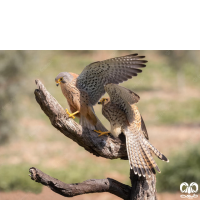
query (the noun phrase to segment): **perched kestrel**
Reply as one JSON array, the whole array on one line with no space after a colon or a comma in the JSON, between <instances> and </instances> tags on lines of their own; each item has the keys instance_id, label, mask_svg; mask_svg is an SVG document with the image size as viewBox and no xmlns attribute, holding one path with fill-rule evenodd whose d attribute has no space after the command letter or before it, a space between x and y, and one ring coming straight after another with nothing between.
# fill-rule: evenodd
<instances>
[{"instance_id":1,"label":"perched kestrel","mask_svg":"<svg viewBox=\"0 0 200 200\"><path fill-rule=\"evenodd\" d=\"M147 132L145 126L138 109L135 104L139 101L140 97L133 92L127 89L115 84L108 84L104 87L105 91L109 94L110 98L102 98L98 104L102 104L102 111L103 115L107 118L111 125L111 129L110 133L115 137L119 137L119 134L124 133L126 140L126 144L127 152L131 169L133 169L135 174L137 174L140 176L151 175L152 172L155 173L154 167L159 173L160 171L155 161L152 156L151 151L160 159L168 162L168 159L149 142ZM108 134L110 132L106 132L96 131L101 134L100 136L104 134Z\"/></svg>"},{"instance_id":2,"label":"perched kestrel","mask_svg":"<svg viewBox=\"0 0 200 200\"><path fill-rule=\"evenodd\" d=\"M105 93L104 85L111 83L118 84L131 78L142 72L141 68L145 67L146 60L141 60L146 56L138 56L138 54L133 54L125 56L118 57L92 63L85 67L81 74L79 76L76 74L68 72L61 72L55 79L57 86L60 84L63 93L67 100L71 110L72 114L67 111L68 115L74 119L75 115L80 118L80 124L93 130L95 129L105 131L104 127L98 119L94 112L93 107Z\"/></svg>"}]
</instances>

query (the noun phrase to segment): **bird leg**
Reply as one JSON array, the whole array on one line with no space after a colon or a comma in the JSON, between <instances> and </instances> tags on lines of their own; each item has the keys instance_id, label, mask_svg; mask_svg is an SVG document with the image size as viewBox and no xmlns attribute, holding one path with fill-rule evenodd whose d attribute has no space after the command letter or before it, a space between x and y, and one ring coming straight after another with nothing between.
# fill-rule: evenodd
<instances>
[{"instance_id":1,"label":"bird leg","mask_svg":"<svg viewBox=\"0 0 200 200\"><path fill-rule=\"evenodd\" d=\"M107 135L107 137L109 132L110 134L110 131L103 132L99 130L100 131L94 130L95 132L100 133L99 137L103 135Z\"/></svg>"},{"instance_id":2,"label":"bird leg","mask_svg":"<svg viewBox=\"0 0 200 200\"><path fill-rule=\"evenodd\" d=\"M74 119L75 119L74 114L75 116L78 112L79 114L79 111L73 112L75 113L71 113L67 110L69 109L66 109L66 113L69 115L69 119L70 117Z\"/></svg>"}]
</instances>

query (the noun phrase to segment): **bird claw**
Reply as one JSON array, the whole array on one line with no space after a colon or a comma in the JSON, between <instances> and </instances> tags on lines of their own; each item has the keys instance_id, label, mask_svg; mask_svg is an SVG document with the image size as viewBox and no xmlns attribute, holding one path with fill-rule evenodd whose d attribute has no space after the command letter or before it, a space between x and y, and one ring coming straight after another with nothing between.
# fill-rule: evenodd
<instances>
[{"instance_id":1,"label":"bird claw","mask_svg":"<svg viewBox=\"0 0 200 200\"><path fill-rule=\"evenodd\" d=\"M74 119L76 118L72 115L74 114L72 114L67 110L69 109L65 109L67 114L68 114L68 117Z\"/></svg>"},{"instance_id":2,"label":"bird claw","mask_svg":"<svg viewBox=\"0 0 200 200\"><path fill-rule=\"evenodd\" d=\"M109 131L105 132L103 132L99 130L100 131L94 130L96 132L101 134L97 137L99 137L103 135L107 135L108 137L108 133L111 133Z\"/></svg>"},{"instance_id":3,"label":"bird claw","mask_svg":"<svg viewBox=\"0 0 200 200\"><path fill-rule=\"evenodd\" d=\"M69 117L70 118L75 119L75 117L74 116L70 114Z\"/></svg>"}]
</instances>

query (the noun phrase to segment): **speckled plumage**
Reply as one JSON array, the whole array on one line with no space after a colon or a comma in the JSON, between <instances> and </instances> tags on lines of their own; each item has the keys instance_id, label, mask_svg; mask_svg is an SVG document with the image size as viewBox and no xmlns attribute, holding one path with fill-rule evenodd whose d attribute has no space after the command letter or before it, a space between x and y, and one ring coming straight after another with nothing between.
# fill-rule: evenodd
<instances>
[{"instance_id":1,"label":"speckled plumage","mask_svg":"<svg viewBox=\"0 0 200 200\"><path fill-rule=\"evenodd\" d=\"M73 113L77 111L80 111L80 113L77 113L76 116L79 117L83 116L90 121L91 125L91 126L89 124L89 127L92 127L93 124L94 127L97 123L98 119L94 113L92 106L89 101L88 93L83 90L79 90L76 86L77 79L76 77L70 82L68 82L61 84L61 89L69 104L70 109ZM101 127L97 127L101 129L103 128L105 131L105 129L102 124L100 124L98 125ZM86 125L88 125L85 121ZM100 121L98 122L100 123ZM94 128L90 128L92 129Z\"/></svg>"},{"instance_id":2,"label":"speckled plumage","mask_svg":"<svg viewBox=\"0 0 200 200\"><path fill-rule=\"evenodd\" d=\"M72 112L77 112L76 116L80 117L80 123L82 126L86 126L90 129L96 129L104 131L105 129L98 119L95 114L92 106L96 104L101 97L105 92L104 85L110 83L114 83L118 84L131 78L142 72L141 68L144 68L147 61L143 60L144 56L139 56L136 54L129 55L96 62L92 63L84 68L82 72L79 76L76 74L66 72L62 72L55 78L56 82L61 78L63 79L59 82L61 86L62 91L68 102Z\"/></svg>"},{"instance_id":3,"label":"speckled plumage","mask_svg":"<svg viewBox=\"0 0 200 200\"><path fill-rule=\"evenodd\" d=\"M145 176L146 175L151 175L152 172L155 173L155 169L160 172L160 171L155 161L152 156L151 151L159 158L164 161L168 161L168 159L153 146L148 140L148 135L145 126L138 109L135 103L139 101L139 96L133 92L127 89L122 87L115 84L109 84L104 87L106 91L109 95L111 99L104 99L101 101L102 107L102 111L103 115L107 118L111 125L111 134L115 137L117 137L123 132L126 138L126 144L129 161L131 169L133 169L136 174ZM130 116L132 113L132 117Z\"/></svg>"},{"instance_id":4,"label":"speckled plumage","mask_svg":"<svg viewBox=\"0 0 200 200\"><path fill-rule=\"evenodd\" d=\"M137 76L137 73L141 73L142 72L141 68L144 68L147 61L141 59L145 57L143 56L139 56L136 54L132 54L130 55L113 58L106 60L92 63L86 67L85 68L79 76L77 80L77 88L85 90L88 94L89 98L92 105L95 105L101 97L101 96L105 94L104 84L105 85L110 83L114 83L117 84L122 83L122 82L132 78L133 76Z\"/></svg>"}]
</instances>

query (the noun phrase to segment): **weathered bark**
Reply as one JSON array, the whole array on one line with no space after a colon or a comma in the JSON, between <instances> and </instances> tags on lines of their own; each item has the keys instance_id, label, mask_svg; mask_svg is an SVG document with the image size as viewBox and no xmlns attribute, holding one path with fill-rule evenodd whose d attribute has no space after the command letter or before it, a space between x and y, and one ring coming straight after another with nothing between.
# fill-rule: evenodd
<instances>
[{"instance_id":1,"label":"weathered bark","mask_svg":"<svg viewBox=\"0 0 200 200\"><path fill-rule=\"evenodd\" d=\"M74 141L91 153L97 156L100 156L106 158L113 159L120 158L124 159L128 159L127 157L126 146L124 142L111 136L109 137L106 136L98 137L98 133L87 129L82 131L82 127L78 124L72 119L67 117L68 116L63 108L57 101L46 89L42 83L38 80L35 81L38 87L35 91L35 96L37 101L46 115L48 116L53 126L56 128L66 136Z\"/></svg>"},{"instance_id":2,"label":"weathered bark","mask_svg":"<svg viewBox=\"0 0 200 200\"><path fill-rule=\"evenodd\" d=\"M131 191L130 199L133 200L156 200L156 177L153 173L150 177L142 177L144 176L139 177L137 174L136 176L132 170L130 170L130 176L132 188Z\"/></svg>"},{"instance_id":3,"label":"weathered bark","mask_svg":"<svg viewBox=\"0 0 200 200\"><path fill-rule=\"evenodd\" d=\"M36 84L39 88L35 90L35 96L37 101L46 115L48 116L53 126L66 136L71 139L84 148L89 152L95 155L110 159L114 159L119 158L124 159L128 159L127 155L126 148L125 140L116 139L111 136L106 136L98 137L98 134L92 130L84 129L72 119L68 117L65 111L62 107L56 100L46 89L42 83L38 80L36 80ZM114 180L109 178L105 179L97 180L88 180L82 183L76 184L66 184L60 181L45 174L39 170L35 168L30 168L31 178L36 181L51 188L55 192L64 196L70 197L78 195L87 193L102 192L109 192L124 199L139 200L145 199L152 200L156 199L156 178L154 174L151 175L151 177L139 177L131 171L130 176L132 187L125 185Z\"/></svg>"},{"instance_id":4,"label":"weathered bark","mask_svg":"<svg viewBox=\"0 0 200 200\"><path fill-rule=\"evenodd\" d=\"M87 180L82 183L68 184L64 183L57 179L53 178L39 170L33 167L28 170L31 174L31 179L43 184L43 185L47 186L53 191L63 196L67 197L71 197L83 194L91 193L104 192L108 192L113 194L123 199L124 199L128 200L131 191L131 187L127 185L125 185L115 180L109 178L105 179L95 179Z\"/></svg>"}]
</instances>

